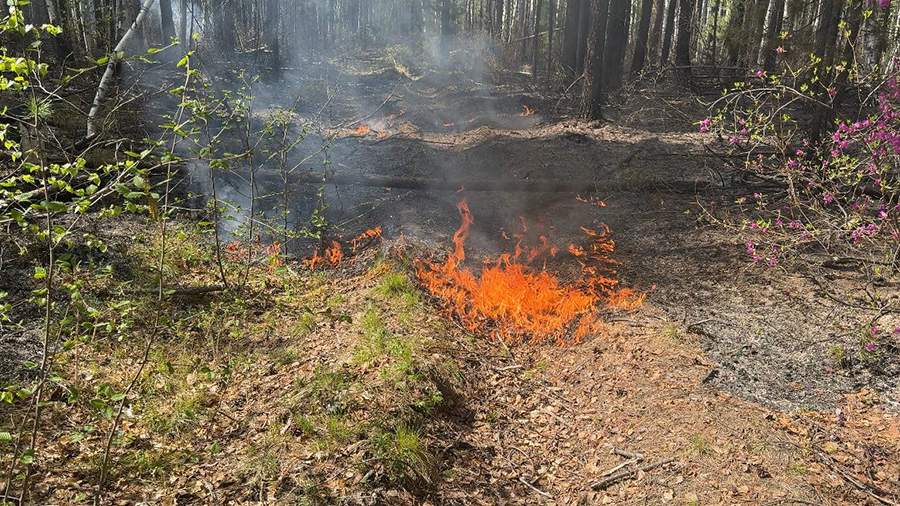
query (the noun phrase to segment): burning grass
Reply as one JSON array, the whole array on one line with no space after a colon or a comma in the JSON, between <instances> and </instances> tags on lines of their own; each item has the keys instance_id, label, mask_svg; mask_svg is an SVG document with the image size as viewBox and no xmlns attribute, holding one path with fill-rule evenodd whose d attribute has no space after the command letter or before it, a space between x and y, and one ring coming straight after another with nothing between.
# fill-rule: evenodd
<instances>
[{"instance_id":1,"label":"burning grass","mask_svg":"<svg viewBox=\"0 0 900 506\"><path fill-rule=\"evenodd\" d=\"M616 248L609 229L605 225L598 229L582 228L589 240L588 246L572 244L566 250L581 266L581 277L574 283L564 283L544 266L539 269L532 267L538 259L557 256L559 250L544 236L540 236L540 246L524 248L520 238L513 253L504 253L495 259L486 261L478 274L462 266L466 259L465 244L474 220L466 201L461 201L458 206L462 222L453 237L454 249L443 264L421 259L417 263L417 277L422 285L471 331L488 333L492 336L507 341L525 341L536 343L555 341L561 344L580 341L585 335L601 326L598 310L603 305L629 310L639 307L646 296L627 288L620 288L615 276L618 263L609 256Z\"/></svg>"},{"instance_id":2,"label":"burning grass","mask_svg":"<svg viewBox=\"0 0 900 506\"><path fill-rule=\"evenodd\" d=\"M333 268L338 266L347 256L344 251L344 246L339 241L333 240L330 245L324 249L320 256L319 249L314 250L313 255L303 260L302 263L305 267L311 270L315 270L320 267L328 266ZM382 231L381 227L375 227L365 231L349 241L350 253L355 254L364 245L374 240L380 239L382 235Z\"/></svg>"}]
</instances>

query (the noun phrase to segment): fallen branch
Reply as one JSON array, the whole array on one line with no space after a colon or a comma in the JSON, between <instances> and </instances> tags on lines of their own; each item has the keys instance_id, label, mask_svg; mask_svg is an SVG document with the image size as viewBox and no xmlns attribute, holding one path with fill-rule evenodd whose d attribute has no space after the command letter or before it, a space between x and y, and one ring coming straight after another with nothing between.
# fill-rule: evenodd
<instances>
[{"instance_id":1,"label":"fallen branch","mask_svg":"<svg viewBox=\"0 0 900 506\"><path fill-rule=\"evenodd\" d=\"M532 484L527 481L524 477L520 476L519 479L520 482L525 485L532 490L540 495L545 497L552 500L553 496L552 495L537 488Z\"/></svg>"},{"instance_id":2,"label":"fallen branch","mask_svg":"<svg viewBox=\"0 0 900 506\"><path fill-rule=\"evenodd\" d=\"M191 297L204 295L212 293L221 292L228 289L223 285L211 285L209 286L187 287L173 287L164 289L163 296L173 297ZM143 294L155 294L158 292L158 288L146 288L144 289L139 289L135 292Z\"/></svg>"},{"instance_id":3,"label":"fallen branch","mask_svg":"<svg viewBox=\"0 0 900 506\"><path fill-rule=\"evenodd\" d=\"M668 464L674 462L675 458L670 458L652 464L648 464L643 466L626 470L620 471L608 477L596 482L591 485L591 489L596 490L603 490L614 484L624 480L632 478L641 472L646 472Z\"/></svg>"},{"instance_id":4,"label":"fallen branch","mask_svg":"<svg viewBox=\"0 0 900 506\"><path fill-rule=\"evenodd\" d=\"M816 450L816 454L820 461L842 477L846 481L862 492L878 502L887 506L898 506L898 503L887 498L880 494L886 493L878 487L872 484L866 483L855 477L844 469L830 457L821 451Z\"/></svg>"}]
</instances>

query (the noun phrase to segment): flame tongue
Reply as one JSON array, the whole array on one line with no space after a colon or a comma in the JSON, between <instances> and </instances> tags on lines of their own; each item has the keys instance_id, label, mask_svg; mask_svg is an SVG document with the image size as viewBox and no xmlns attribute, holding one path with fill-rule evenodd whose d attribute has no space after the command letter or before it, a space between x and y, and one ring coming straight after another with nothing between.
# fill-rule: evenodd
<instances>
[{"instance_id":1,"label":"flame tongue","mask_svg":"<svg viewBox=\"0 0 900 506\"><path fill-rule=\"evenodd\" d=\"M629 290L615 290L618 283L612 276L614 261L606 255L615 249L607 228L599 230L584 229L592 240L589 252L573 244L568 251L581 262L584 277L577 287L565 285L553 274L545 270L535 271L528 266L530 262L548 253L554 257L558 250L545 236L540 237L541 245L524 253L526 263L518 262L524 251L519 240L514 254L506 253L499 256L495 262L486 262L479 277L461 266L465 259L465 243L474 220L465 200L458 204L462 224L453 236L454 249L443 264L424 260L418 262L417 276L422 284L431 294L445 302L449 309L470 331L489 331L493 336L507 340L527 340L541 342L553 339L563 342L568 334L575 342L597 325L596 306L603 301L614 301L623 308L630 301L635 308L644 298Z\"/></svg>"}]
</instances>

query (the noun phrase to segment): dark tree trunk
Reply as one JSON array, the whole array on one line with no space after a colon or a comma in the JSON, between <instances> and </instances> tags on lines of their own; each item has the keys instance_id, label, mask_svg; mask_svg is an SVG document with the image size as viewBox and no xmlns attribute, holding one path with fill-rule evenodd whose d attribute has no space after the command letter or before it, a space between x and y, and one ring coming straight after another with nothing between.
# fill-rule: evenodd
<instances>
[{"instance_id":1,"label":"dark tree trunk","mask_svg":"<svg viewBox=\"0 0 900 506\"><path fill-rule=\"evenodd\" d=\"M782 28L783 15L785 4L785 0L772 0L766 22L765 34L761 44L759 63L765 70L770 71L774 69L776 61L776 49Z\"/></svg>"},{"instance_id":2,"label":"dark tree trunk","mask_svg":"<svg viewBox=\"0 0 900 506\"><path fill-rule=\"evenodd\" d=\"M583 71L585 47L588 35L592 25L590 19L590 0L567 0L565 29L562 52L562 63L567 67L574 70L577 75Z\"/></svg>"},{"instance_id":3,"label":"dark tree trunk","mask_svg":"<svg viewBox=\"0 0 900 506\"><path fill-rule=\"evenodd\" d=\"M276 74L280 73L281 67L280 26L279 22L280 16L280 0L267 0L266 5L266 15L265 32L267 36L267 44L271 53L271 63L273 72Z\"/></svg>"},{"instance_id":4,"label":"dark tree trunk","mask_svg":"<svg viewBox=\"0 0 900 506\"><path fill-rule=\"evenodd\" d=\"M755 64L759 61L761 41L763 37L765 23L770 4L770 0L757 0L754 4L753 13L747 35L749 44L748 47L747 62L751 65Z\"/></svg>"},{"instance_id":5,"label":"dark tree trunk","mask_svg":"<svg viewBox=\"0 0 900 506\"><path fill-rule=\"evenodd\" d=\"M160 14L160 24L161 32L164 44L168 44L171 39L175 37L175 30L171 0L159 0Z\"/></svg>"},{"instance_id":6,"label":"dark tree trunk","mask_svg":"<svg viewBox=\"0 0 900 506\"><path fill-rule=\"evenodd\" d=\"M669 3L666 12L662 42L662 46L660 54L660 66L664 66L668 63L674 30L675 14L678 0L668 0Z\"/></svg>"},{"instance_id":7,"label":"dark tree trunk","mask_svg":"<svg viewBox=\"0 0 900 506\"><path fill-rule=\"evenodd\" d=\"M690 78L691 70L691 56L690 45L692 37L692 15L694 11L693 0L679 0L680 4L680 13L678 19L678 34L675 49L675 64L679 69L678 74L681 81L685 83Z\"/></svg>"},{"instance_id":8,"label":"dark tree trunk","mask_svg":"<svg viewBox=\"0 0 900 506\"><path fill-rule=\"evenodd\" d=\"M713 17L712 28L709 34L707 43L709 48L709 61L713 66L717 65L717 48L718 34L719 20L721 9L721 0L715 0Z\"/></svg>"},{"instance_id":9,"label":"dark tree trunk","mask_svg":"<svg viewBox=\"0 0 900 506\"><path fill-rule=\"evenodd\" d=\"M652 0L642 0L640 19L638 25L638 29L635 38L635 44L631 67L631 75L638 75L642 70L645 63L648 34L650 26L653 4Z\"/></svg>"},{"instance_id":10,"label":"dark tree trunk","mask_svg":"<svg viewBox=\"0 0 900 506\"><path fill-rule=\"evenodd\" d=\"M548 77L553 76L553 55L556 18L556 12L557 0L549 0L548 25L548 38L547 61L547 69Z\"/></svg>"},{"instance_id":11,"label":"dark tree trunk","mask_svg":"<svg viewBox=\"0 0 900 506\"><path fill-rule=\"evenodd\" d=\"M725 36L726 51L728 59L728 65L734 67L738 65L745 46L744 41L744 37L742 33L742 29L746 15L746 6L744 1L738 0L732 4Z\"/></svg>"},{"instance_id":12,"label":"dark tree trunk","mask_svg":"<svg viewBox=\"0 0 900 506\"><path fill-rule=\"evenodd\" d=\"M180 0L179 9L179 20L178 35L182 49L186 51L190 47L190 42L187 29L188 25L188 2L191 0Z\"/></svg>"},{"instance_id":13,"label":"dark tree trunk","mask_svg":"<svg viewBox=\"0 0 900 506\"><path fill-rule=\"evenodd\" d=\"M822 59L824 66L830 66L834 57L837 31L841 16L842 4L842 0L821 0L821 7L819 15L819 24L816 31L815 40L814 52L818 57Z\"/></svg>"},{"instance_id":14,"label":"dark tree trunk","mask_svg":"<svg viewBox=\"0 0 900 506\"><path fill-rule=\"evenodd\" d=\"M575 69L576 65L575 61L576 57L578 29L579 24L578 17L578 11L581 0L566 0L565 21L562 40L561 59L561 63L565 66L571 69Z\"/></svg>"},{"instance_id":15,"label":"dark tree trunk","mask_svg":"<svg viewBox=\"0 0 900 506\"><path fill-rule=\"evenodd\" d=\"M649 58L652 65L656 63L659 52L659 46L665 13L665 0L656 0L654 11L655 12L652 29L650 30L649 51Z\"/></svg>"},{"instance_id":16,"label":"dark tree trunk","mask_svg":"<svg viewBox=\"0 0 900 506\"><path fill-rule=\"evenodd\" d=\"M532 65L533 79L537 80L539 73L540 53L539 55L541 37L540 34L541 25L540 27L542 4L542 0L536 0L535 4L533 36L532 55Z\"/></svg>"},{"instance_id":17,"label":"dark tree trunk","mask_svg":"<svg viewBox=\"0 0 900 506\"><path fill-rule=\"evenodd\" d=\"M625 47L628 39L629 11L631 4L630 0L610 0L603 58L604 65L603 70L604 92L615 90L621 86L624 66Z\"/></svg>"},{"instance_id":18,"label":"dark tree trunk","mask_svg":"<svg viewBox=\"0 0 900 506\"><path fill-rule=\"evenodd\" d=\"M604 98L604 93L602 84L603 66L603 58L606 35L607 20L609 7L609 0L591 0L591 16L594 21L588 40L584 66L584 82L581 106L581 113L584 118L592 120L602 119L602 106Z\"/></svg>"},{"instance_id":19,"label":"dark tree trunk","mask_svg":"<svg viewBox=\"0 0 900 506\"><path fill-rule=\"evenodd\" d=\"M887 8L881 10L881 19L878 24L879 28L877 27L875 47L873 58L875 64L880 65L884 55L887 50L890 37L891 28L890 25L890 15L891 9Z\"/></svg>"},{"instance_id":20,"label":"dark tree trunk","mask_svg":"<svg viewBox=\"0 0 900 506\"><path fill-rule=\"evenodd\" d=\"M449 58L449 41L451 34L451 0L440 0L440 35L441 57L445 59Z\"/></svg>"}]
</instances>

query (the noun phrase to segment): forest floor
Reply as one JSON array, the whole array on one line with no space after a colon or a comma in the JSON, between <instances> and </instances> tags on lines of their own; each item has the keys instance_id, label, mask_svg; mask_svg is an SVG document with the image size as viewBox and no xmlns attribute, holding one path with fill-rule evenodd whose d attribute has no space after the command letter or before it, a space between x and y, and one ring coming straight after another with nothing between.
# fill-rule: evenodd
<instances>
[{"instance_id":1,"label":"forest floor","mask_svg":"<svg viewBox=\"0 0 900 506\"><path fill-rule=\"evenodd\" d=\"M299 78L258 92L273 108L303 96L300 117L328 120L330 129L302 145L309 152L328 135L330 178L367 184L326 184L327 220L346 238L372 226L383 226L386 238L330 270L311 272L296 264L254 267L246 295L214 294L179 301L166 343L154 352L139 401L125 419L109 494L122 503L433 504L897 504L900 499L900 357L875 363L836 363L832 350L856 343L859 326L873 316L852 301L865 295L866 282L858 271L821 268L827 258L766 270L748 264L735 237L709 222L709 215L726 220L753 190L706 149L693 124L703 113L696 99L676 99L677 93L633 89L609 113L609 122L591 124L570 119L560 95L535 92L525 74L499 80L489 68L419 69L396 52L322 62L323 75ZM511 245L501 237L524 217L564 245L581 237L580 227L603 222L613 230L621 283L647 293L645 305L633 312L609 312L604 330L568 346L502 343L464 330L417 285L412 260L445 252L459 220L455 204L465 198L476 220L468 247L475 257L497 254ZM47 502L70 504L89 499L104 424L87 404L51 415L44 441L49 456L37 488ZM86 383L96 377L121 388L137 365L137 355L110 342L60 364ZM213 283L213 257L207 244L197 244L195 225L180 223L170 267L175 284ZM139 240L140 222L119 225L110 249L134 260L120 268L147 278L151 245ZM295 194L298 217L314 208L313 185ZM386 188L373 183L372 175L392 178ZM602 199L606 207L583 203Z\"/></svg>"}]
</instances>

